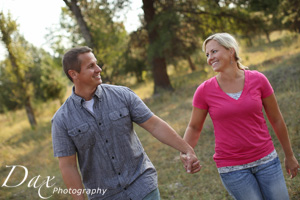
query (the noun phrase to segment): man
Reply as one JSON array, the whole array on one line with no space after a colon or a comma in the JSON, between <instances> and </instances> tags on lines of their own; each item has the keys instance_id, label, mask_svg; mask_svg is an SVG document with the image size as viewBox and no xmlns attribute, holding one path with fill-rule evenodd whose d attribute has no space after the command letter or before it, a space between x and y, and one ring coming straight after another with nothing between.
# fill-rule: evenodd
<instances>
[{"instance_id":1,"label":"man","mask_svg":"<svg viewBox=\"0 0 300 200\"><path fill-rule=\"evenodd\" d=\"M71 95L56 113L52 120L52 133L54 154L59 160L59 165L64 182L69 189L81 191L84 183L86 191L101 189L106 192L88 193L89 199L131 199L135 200L150 199L159 199L159 195L156 170L146 154L136 134L133 129L133 121L148 131L160 141L178 150L188 158L186 162L188 173L194 173L200 170L201 166L193 150L168 124L158 117L154 115L138 96L127 87L102 84L101 75L100 77L101 69L97 64L97 60L89 47L78 47L70 50L63 56L63 65L64 71L70 80L74 83L73 92ZM77 192L72 193L73 199L84 199L84 194ZM77 168L77 158L80 167L81 177Z\"/></svg>"}]
</instances>

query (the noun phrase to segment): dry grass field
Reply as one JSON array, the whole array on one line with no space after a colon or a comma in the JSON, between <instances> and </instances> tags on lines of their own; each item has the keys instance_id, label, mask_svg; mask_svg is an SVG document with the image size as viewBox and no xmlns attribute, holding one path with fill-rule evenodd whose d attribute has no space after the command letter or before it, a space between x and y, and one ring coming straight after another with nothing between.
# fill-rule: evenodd
<instances>
[{"instance_id":1,"label":"dry grass field","mask_svg":"<svg viewBox=\"0 0 300 200\"><path fill-rule=\"evenodd\" d=\"M10 172L12 165L26 166L28 172L27 177L22 167L16 167L7 184L16 185L25 180L21 186L8 188L0 186L0 200L15 200L26 199L30 200L41 199L38 194L40 187L40 193L43 197L47 197L51 200L69 200L70 196L63 194L53 194L53 187L65 188L58 166L57 159L53 157L50 120L59 106L59 102L50 102L40 105L35 105L36 114L39 126L34 130L30 129L24 110L0 114L0 184L2 185ZM143 145L145 150L157 169L160 193L163 200L215 200L230 199L221 182L214 162L212 158L214 151L214 140L213 127L211 121L208 117L195 150L203 166L201 172L192 175L185 173L180 160L178 152L160 143L149 134L138 126L136 126L136 131ZM269 79L275 91L280 108L287 124L293 149L298 161L300 161L300 35L283 32L271 34L271 44L258 40L253 47L243 47L241 54L245 65L249 66L251 70L258 70L264 73ZM146 102L154 113L167 121L182 137L190 118L192 98L195 90L200 83L214 75L211 69L207 68L192 73L187 69L170 70L171 78L175 91L151 98L153 83L146 83L130 87ZM296 200L300 199L300 175L292 180L285 174L286 181L291 199ZM283 161L284 154L276 137L269 124L270 132L281 161ZM56 177L50 183L55 185L49 188L43 182L48 178Z\"/></svg>"}]
</instances>

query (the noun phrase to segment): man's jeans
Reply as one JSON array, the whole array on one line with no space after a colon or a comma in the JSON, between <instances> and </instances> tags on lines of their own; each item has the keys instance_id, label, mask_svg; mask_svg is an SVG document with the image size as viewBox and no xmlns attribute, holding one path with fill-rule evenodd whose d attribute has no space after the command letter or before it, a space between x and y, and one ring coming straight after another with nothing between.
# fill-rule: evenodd
<instances>
[{"instance_id":1,"label":"man's jeans","mask_svg":"<svg viewBox=\"0 0 300 200\"><path fill-rule=\"evenodd\" d=\"M227 173L221 173L220 176L223 184L231 196L232 196L237 200L261 200L265 199L272 200L288 200L289 196L280 163L280 162L278 157L273 160L265 164L250 168L242 170L235 171Z\"/></svg>"},{"instance_id":2,"label":"man's jeans","mask_svg":"<svg viewBox=\"0 0 300 200\"><path fill-rule=\"evenodd\" d=\"M158 188L154 190L147 195L143 200L160 200L160 194Z\"/></svg>"}]
</instances>

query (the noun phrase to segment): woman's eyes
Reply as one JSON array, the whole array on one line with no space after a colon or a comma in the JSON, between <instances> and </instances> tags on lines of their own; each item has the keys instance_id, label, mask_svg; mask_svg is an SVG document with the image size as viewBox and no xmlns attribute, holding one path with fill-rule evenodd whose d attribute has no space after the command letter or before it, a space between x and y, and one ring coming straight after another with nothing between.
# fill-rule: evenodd
<instances>
[{"instance_id":1,"label":"woman's eyes","mask_svg":"<svg viewBox=\"0 0 300 200\"><path fill-rule=\"evenodd\" d=\"M217 52L217 50L213 50L211 51L213 54ZM209 57L209 54L206 54L206 57Z\"/></svg>"}]
</instances>

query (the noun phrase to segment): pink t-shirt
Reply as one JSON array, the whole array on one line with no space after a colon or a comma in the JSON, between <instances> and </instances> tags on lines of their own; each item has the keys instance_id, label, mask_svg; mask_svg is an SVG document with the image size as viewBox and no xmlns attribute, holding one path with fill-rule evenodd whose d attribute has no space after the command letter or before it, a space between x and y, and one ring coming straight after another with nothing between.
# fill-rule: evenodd
<instances>
[{"instance_id":1,"label":"pink t-shirt","mask_svg":"<svg viewBox=\"0 0 300 200\"><path fill-rule=\"evenodd\" d=\"M220 167L240 165L252 162L262 158L270 153L274 150L274 146L266 124L262 109L263 110L262 99L268 97L274 92L267 78L261 73L256 71L244 70L245 74L245 82L242 94L238 100L236 100L227 95L219 86L216 77L214 77L202 83L197 89L194 95L193 106L202 109L208 110L214 126L215 140L215 150L214 159L218 168Z\"/></svg>"}]
</instances>

